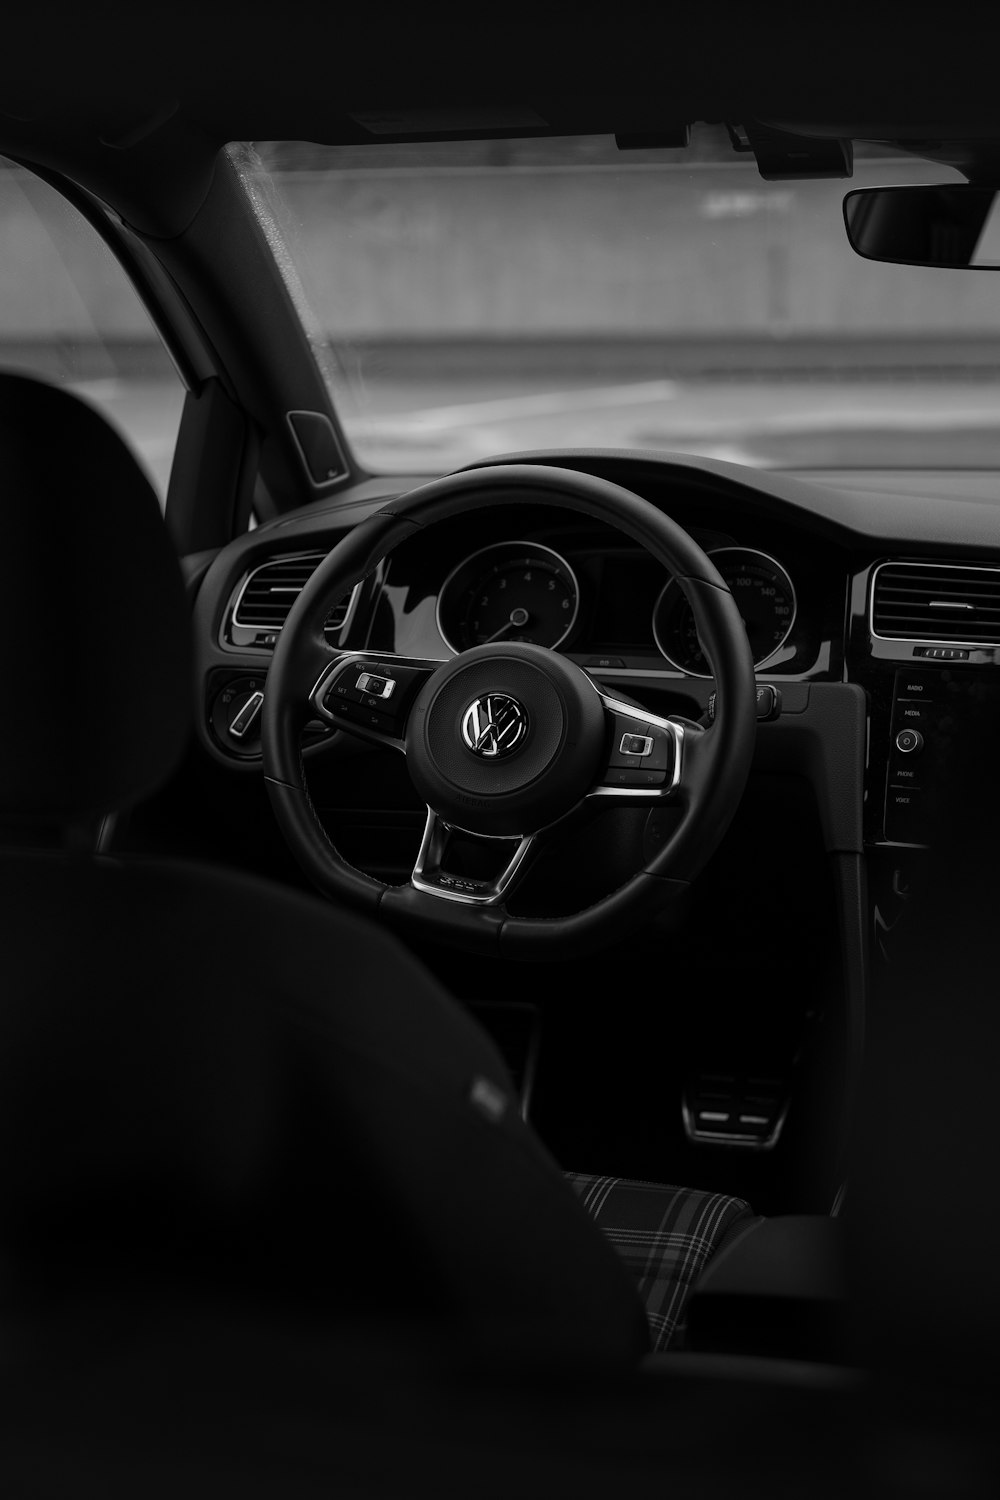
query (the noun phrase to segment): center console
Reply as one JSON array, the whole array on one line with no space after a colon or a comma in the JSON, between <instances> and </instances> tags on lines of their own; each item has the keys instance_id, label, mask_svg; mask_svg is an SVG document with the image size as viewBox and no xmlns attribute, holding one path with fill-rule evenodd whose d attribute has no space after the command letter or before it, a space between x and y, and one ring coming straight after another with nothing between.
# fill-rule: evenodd
<instances>
[{"instance_id":1,"label":"center console","mask_svg":"<svg viewBox=\"0 0 1000 1500\"><path fill-rule=\"evenodd\" d=\"M864 690L869 708L863 816L869 907L869 933L877 961L891 959L897 947L896 929L913 893L926 882L944 839L973 832L978 809L986 810L993 796L993 747L1000 735L1000 569L922 560L866 563L852 576L847 662L848 678Z\"/></svg>"},{"instance_id":2,"label":"center console","mask_svg":"<svg viewBox=\"0 0 1000 1500\"><path fill-rule=\"evenodd\" d=\"M882 822L883 838L891 843L921 845L932 842L936 821L947 814L946 795L954 777L963 773L962 746L973 736L990 732L991 723L1000 723L1000 674L994 669L955 667L900 669L894 675L890 708Z\"/></svg>"}]
</instances>

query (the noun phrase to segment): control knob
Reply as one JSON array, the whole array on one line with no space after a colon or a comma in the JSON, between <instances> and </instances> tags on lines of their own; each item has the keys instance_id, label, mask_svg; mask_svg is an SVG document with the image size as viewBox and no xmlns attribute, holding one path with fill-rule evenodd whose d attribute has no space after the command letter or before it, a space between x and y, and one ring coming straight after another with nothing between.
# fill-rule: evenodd
<instances>
[{"instance_id":1,"label":"control knob","mask_svg":"<svg viewBox=\"0 0 1000 1500\"><path fill-rule=\"evenodd\" d=\"M911 728L903 728L896 734L895 745L897 750L903 754L919 753L923 749L924 739L920 732Z\"/></svg>"}]
</instances>

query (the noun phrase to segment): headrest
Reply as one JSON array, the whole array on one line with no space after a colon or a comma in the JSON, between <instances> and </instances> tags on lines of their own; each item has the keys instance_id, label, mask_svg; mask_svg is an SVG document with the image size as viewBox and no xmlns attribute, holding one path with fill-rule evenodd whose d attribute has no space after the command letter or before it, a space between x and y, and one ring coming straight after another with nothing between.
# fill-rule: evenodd
<instances>
[{"instance_id":1,"label":"headrest","mask_svg":"<svg viewBox=\"0 0 1000 1500\"><path fill-rule=\"evenodd\" d=\"M68 391L19 374L0 373L0 593L7 644L0 760L0 821L64 824L125 807L157 788L176 764L189 734L191 715L190 622L179 565L152 486L125 442L102 415Z\"/></svg>"}]
</instances>

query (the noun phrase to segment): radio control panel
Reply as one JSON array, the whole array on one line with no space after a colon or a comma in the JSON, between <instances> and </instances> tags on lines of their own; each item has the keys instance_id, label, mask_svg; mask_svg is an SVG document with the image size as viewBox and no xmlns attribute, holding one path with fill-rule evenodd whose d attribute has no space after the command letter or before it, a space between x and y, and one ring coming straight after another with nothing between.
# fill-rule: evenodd
<instances>
[{"instance_id":1,"label":"radio control panel","mask_svg":"<svg viewBox=\"0 0 1000 1500\"><path fill-rule=\"evenodd\" d=\"M956 756L963 736L990 732L1000 720L1000 675L992 670L900 669L895 675L890 724L884 811L884 836L887 841L908 844L925 844L930 841L935 820L942 806L951 776L964 774Z\"/></svg>"}]
</instances>

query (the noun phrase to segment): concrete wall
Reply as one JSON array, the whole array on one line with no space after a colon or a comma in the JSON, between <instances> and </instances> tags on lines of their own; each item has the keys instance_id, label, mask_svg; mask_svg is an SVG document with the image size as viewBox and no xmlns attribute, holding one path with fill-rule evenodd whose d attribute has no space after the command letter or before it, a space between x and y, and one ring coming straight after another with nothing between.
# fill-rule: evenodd
<instances>
[{"instance_id":1,"label":"concrete wall","mask_svg":"<svg viewBox=\"0 0 1000 1500\"><path fill-rule=\"evenodd\" d=\"M939 180L949 174L918 164L856 171L854 182L765 184L751 165L741 163L686 169L670 166L437 169L430 177L403 169L276 173L273 185L310 305L323 331L351 339L584 336L613 338L832 335L963 333L973 337L1000 332L1000 276L871 265L852 254L843 231L840 205L844 190L867 182ZM0 342L40 337L89 344L97 335L133 343L149 334L145 314L96 236L47 188L19 169L0 170Z\"/></svg>"},{"instance_id":2,"label":"concrete wall","mask_svg":"<svg viewBox=\"0 0 1000 1500\"><path fill-rule=\"evenodd\" d=\"M742 163L690 171L667 167L438 171L429 177L404 170L287 174L274 182L307 295L322 328L349 336L408 337L479 334L536 337L544 333L626 337L756 334L787 335L964 332L979 334L1000 330L1000 276L870 264L853 254L844 235L841 202L846 188L887 181L884 168L857 171L853 182L765 184L752 166ZM893 167L893 181L940 180L946 173L918 163Z\"/></svg>"}]
</instances>

